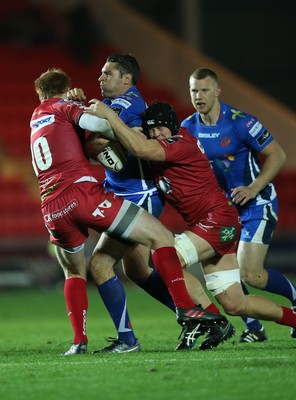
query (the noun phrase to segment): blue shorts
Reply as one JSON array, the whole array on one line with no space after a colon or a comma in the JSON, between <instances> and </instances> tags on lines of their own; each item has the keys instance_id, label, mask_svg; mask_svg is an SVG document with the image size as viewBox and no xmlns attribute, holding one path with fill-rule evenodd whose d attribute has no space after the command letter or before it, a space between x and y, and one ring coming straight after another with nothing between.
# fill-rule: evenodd
<instances>
[{"instance_id":1,"label":"blue shorts","mask_svg":"<svg viewBox=\"0 0 296 400\"><path fill-rule=\"evenodd\" d=\"M271 239L278 220L278 202L276 197L275 199L268 203L263 205L258 205L244 208L244 209L239 211L242 226L240 240L241 241L256 243L261 244L270 244Z\"/></svg>"},{"instance_id":2,"label":"blue shorts","mask_svg":"<svg viewBox=\"0 0 296 400\"><path fill-rule=\"evenodd\" d=\"M143 194L135 194L123 196L117 196L122 197L140 206L153 215L157 218L159 218L163 210L164 206L164 201L159 195L158 191L153 191L155 192L147 192Z\"/></svg>"}]
</instances>

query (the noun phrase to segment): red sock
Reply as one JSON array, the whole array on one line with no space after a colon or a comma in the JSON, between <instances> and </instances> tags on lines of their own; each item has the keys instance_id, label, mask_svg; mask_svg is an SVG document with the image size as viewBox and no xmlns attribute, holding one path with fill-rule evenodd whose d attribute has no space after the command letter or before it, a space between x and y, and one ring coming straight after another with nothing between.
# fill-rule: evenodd
<instances>
[{"instance_id":1,"label":"red sock","mask_svg":"<svg viewBox=\"0 0 296 400\"><path fill-rule=\"evenodd\" d=\"M282 325L286 325L291 327L296 328L296 313L291 309L287 307L283 306L281 306L281 307L283 311L283 315L282 317L279 321L275 322Z\"/></svg>"},{"instance_id":2,"label":"red sock","mask_svg":"<svg viewBox=\"0 0 296 400\"><path fill-rule=\"evenodd\" d=\"M74 339L73 344L77 344L83 341L87 343L88 341L86 334L86 318L88 307L88 301L86 287L86 281L81 278L70 278L65 280L64 291L64 296L68 313L69 318L71 323L74 334Z\"/></svg>"},{"instance_id":3,"label":"red sock","mask_svg":"<svg viewBox=\"0 0 296 400\"><path fill-rule=\"evenodd\" d=\"M184 309L196 306L195 305L189 296L188 292L187 292L184 280L183 273L176 251L174 247L163 247L158 249L153 253L152 257L154 264L155 268L158 272L162 278L166 285L171 295L176 306Z\"/></svg>"},{"instance_id":4,"label":"red sock","mask_svg":"<svg viewBox=\"0 0 296 400\"><path fill-rule=\"evenodd\" d=\"M221 314L219 309L218 309L214 303L211 303L207 308L206 306L206 310L211 313L217 314Z\"/></svg>"}]
</instances>

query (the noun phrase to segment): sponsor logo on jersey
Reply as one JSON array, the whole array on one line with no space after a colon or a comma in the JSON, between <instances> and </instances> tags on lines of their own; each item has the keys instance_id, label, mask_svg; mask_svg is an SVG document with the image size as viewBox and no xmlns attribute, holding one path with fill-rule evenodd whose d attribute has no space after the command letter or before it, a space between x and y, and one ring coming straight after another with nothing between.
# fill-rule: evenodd
<instances>
[{"instance_id":1,"label":"sponsor logo on jersey","mask_svg":"<svg viewBox=\"0 0 296 400\"><path fill-rule=\"evenodd\" d=\"M246 126L248 128L250 128L254 123L256 121L255 118L251 117L253 118L249 118L251 119L247 121Z\"/></svg>"},{"instance_id":2,"label":"sponsor logo on jersey","mask_svg":"<svg viewBox=\"0 0 296 400\"><path fill-rule=\"evenodd\" d=\"M60 179L62 175L61 173L59 174L53 175L53 176L46 179L40 182L40 186L43 192L47 187L55 185Z\"/></svg>"},{"instance_id":3,"label":"sponsor logo on jersey","mask_svg":"<svg viewBox=\"0 0 296 400\"><path fill-rule=\"evenodd\" d=\"M254 137L259 133L262 128L262 125L258 120L253 127L249 130L250 135L253 137Z\"/></svg>"},{"instance_id":4,"label":"sponsor logo on jersey","mask_svg":"<svg viewBox=\"0 0 296 400\"><path fill-rule=\"evenodd\" d=\"M54 115L50 115L48 116L39 118L35 120L32 120L30 124L32 130L32 134L37 132L37 131L43 127L54 123L55 119L55 117Z\"/></svg>"},{"instance_id":5,"label":"sponsor logo on jersey","mask_svg":"<svg viewBox=\"0 0 296 400\"><path fill-rule=\"evenodd\" d=\"M265 130L257 139L257 143L261 146L268 140L270 136L269 132Z\"/></svg>"},{"instance_id":6,"label":"sponsor logo on jersey","mask_svg":"<svg viewBox=\"0 0 296 400\"><path fill-rule=\"evenodd\" d=\"M224 227L220 229L220 238L221 242L226 242L233 241L235 237L236 233L236 228L232 226L228 226L230 227Z\"/></svg>"},{"instance_id":7,"label":"sponsor logo on jersey","mask_svg":"<svg viewBox=\"0 0 296 400\"><path fill-rule=\"evenodd\" d=\"M130 98L135 97L139 98L139 96L136 92L130 91L128 92L127 92L124 94L125 96Z\"/></svg>"},{"instance_id":8,"label":"sponsor logo on jersey","mask_svg":"<svg viewBox=\"0 0 296 400\"><path fill-rule=\"evenodd\" d=\"M77 106L82 109L85 109L86 106L77 101L66 99L62 99L61 103L62 102L67 102L67 104L68 102L67 107L70 108L74 105L73 104Z\"/></svg>"},{"instance_id":9,"label":"sponsor logo on jersey","mask_svg":"<svg viewBox=\"0 0 296 400\"><path fill-rule=\"evenodd\" d=\"M104 212L104 208L105 209L111 208L112 204L109 200L105 199L102 203L100 203L92 214L92 215L96 217L97 216L101 216L99 217L105 218Z\"/></svg>"},{"instance_id":10,"label":"sponsor logo on jersey","mask_svg":"<svg viewBox=\"0 0 296 400\"><path fill-rule=\"evenodd\" d=\"M115 107L111 109L114 111L119 117L120 115L123 110L123 109L119 107Z\"/></svg>"},{"instance_id":11,"label":"sponsor logo on jersey","mask_svg":"<svg viewBox=\"0 0 296 400\"><path fill-rule=\"evenodd\" d=\"M121 98L118 98L114 100L111 105L113 109L113 105L117 105L117 104L127 109L128 108L132 105L129 101L126 100Z\"/></svg>"},{"instance_id":12,"label":"sponsor logo on jersey","mask_svg":"<svg viewBox=\"0 0 296 400\"><path fill-rule=\"evenodd\" d=\"M242 237L246 239L251 239L251 236L250 231L244 230L246 231L242 232Z\"/></svg>"},{"instance_id":13,"label":"sponsor logo on jersey","mask_svg":"<svg viewBox=\"0 0 296 400\"><path fill-rule=\"evenodd\" d=\"M164 141L170 144L174 143L179 141L183 136L175 136L171 137L163 140L166 140Z\"/></svg>"},{"instance_id":14,"label":"sponsor logo on jersey","mask_svg":"<svg viewBox=\"0 0 296 400\"><path fill-rule=\"evenodd\" d=\"M214 139L219 137L220 133L198 133L198 137L200 138L203 138Z\"/></svg>"},{"instance_id":15,"label":"sponsor logo on jersey","mask_svg":"<svg viewBox=\"0 0 296 400\"><path fill-rule=\"evenodd\" d=\"M222 159L216 158L212 161L216 166L217 167L225 173L233 170L233 168L230 161L234 161L232 160L235 158L231 159L232 156L230 156L224 155L228 158L226 159Z\"/></svg>"},{"instance_id":16,"label":"sponsor logo on jersey","mask_svg":"<svg viewBox=\"0 0 296 400\"><path fill-rule=\"evenodd\" d=\"M44 215L44 218L45 222L48 222L56 220L60 218L62 218L78 206L78 201L74 199L66 206L59 210Z\"/></svg>"}]
</instances>

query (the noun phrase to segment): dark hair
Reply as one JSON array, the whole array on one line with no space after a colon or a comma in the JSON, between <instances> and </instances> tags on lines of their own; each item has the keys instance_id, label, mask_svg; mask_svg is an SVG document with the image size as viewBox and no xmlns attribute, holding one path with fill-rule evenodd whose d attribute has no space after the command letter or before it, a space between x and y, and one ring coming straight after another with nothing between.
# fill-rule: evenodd
<instances>
[{"instance_id":1,"label":"dark hair","mask_svg":"<svg viewBox=\"0 0 296 400\"><path fill-rule=\"evenodd\" d=\"M217 83L218 83L218 79L217 75L213 70L203 67L197 69L189 76L199 80L204 79L208 77L210 77Z\"/></svg>"},{"instance_id":2,"label":"dark hair","mask_svg":"<svg viewBox=\"0 0 296 400\"><path fill-rule=\"evenodd\" d=\"M150 105L145 111L142 116L142 121L143 121L142 125L144 133L148 136L148 132L150 128L163 126L169 128L172 135L176 135L179 130L179 124L178 119L176 113L171 105L167 103L155 102Z\"/></svg>"},{"instance_id":3,"label":"dark hair","mask_svg":"<svg viewBox=\"0 0 296 400\"><path fill-rule=\"evenodd\" d=\"M34 85L36 91L41 99L47 99L66 92L71 86L71 78L63 71L61 69L51 68L45 72L40 75L40 77L35 80Z\"/></svg>"},{"instance_id":4,"label":"dark hair","mask_svg":"<svg viewBox=\"0 0 296 400\"><path fill-rule=\"evenodd\" d=\"M132 81L133 85L136 85L138 81L140 73L140 68L138 63L136 59L132 56L128 54L116 54L108 56L107 61L108 62L118 63L117 64L117 68L122 76L128 73L132 75Z\"/></svg>"}]
</instances>

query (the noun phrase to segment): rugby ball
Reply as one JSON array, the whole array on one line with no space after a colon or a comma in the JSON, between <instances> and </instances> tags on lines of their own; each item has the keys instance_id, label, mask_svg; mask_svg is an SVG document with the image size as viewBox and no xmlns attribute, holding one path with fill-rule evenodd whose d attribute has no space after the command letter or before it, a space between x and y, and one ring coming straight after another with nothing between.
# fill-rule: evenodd
<instances>
[{"instance_id":1,"label":"rugby ball","mask_svg":"<svg viewBox=\"0 0 296 400\"><path fill-rule=\"evenodd\" d=\"M112 141L97 155L96 160L105 168L109 170L114 172L118 172L122 170L126 166L127 160L127 152L120 143L121 142Z\"/></svg>"},{"instance_id":2,"label":"rugby ball","mask_svg":"<svg viewBox=\"0 0 296 400\"><path fill-rule=\"evenodd\" d=\"M100 164L105 168L111 171L115 172L119 172L123 168L124 168L127 162L127 152L119 142L114 140L110 141L104 137L99 133L92 133L87 137L84 147L85 153L89 159L91 163L96 165Z\"/></svg>"}]
</instances>

